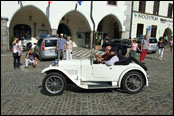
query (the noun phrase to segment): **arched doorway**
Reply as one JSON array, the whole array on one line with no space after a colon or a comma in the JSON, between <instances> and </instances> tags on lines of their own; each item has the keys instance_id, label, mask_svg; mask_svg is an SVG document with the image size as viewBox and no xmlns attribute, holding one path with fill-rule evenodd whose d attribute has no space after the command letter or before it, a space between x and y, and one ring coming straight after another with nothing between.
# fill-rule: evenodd
<instances>
[{"instance_id":1,"label":"arched doorway","mask_svg":"<svg viewBox=\"0 0 174 116\"><path fill-rule=\"evenodd\" d=\"M62 32L64 34L64 38L68 37L66 36L71 36L71 33L67 25L65 24L60 24L58 28L57 33L61 34Z\"/></svg>"},{"instance_id":2,"label":"arched doorway","mask_svg":"<svg viewBox=\"0 0 174 116\"><path fill-rule=\"evenodd\" d=\"M91 30L89 24L86 18L83 14L78 11L72 10L74 11L71 11L64 15L59 23L57 31L59 34L62 33L66 36L69 35L71 35L73 42L74 47L88 47L90 43L90 35L89 37Z\"/></svg>"},{"instance_id":3,"label":"arched doorway","mask_svg":"<svg viewBox=\"0 0 174 116\"><path fill-rule=\"evenodd\" d=\"M163 36L167 36L166 35L170 38L172 35L172 31L168 28L166 28L163 34Z\"/></svg>"},{"instance_id":4,"label":"arched doorway","mask_svg":"<svg viewBox=\"0 0 174 116\"><path fill-rule=\"evenodd\" d=\"M102 32L103 34L103 38L105 35L109 35L110 38L113 39L121 38L121 33L122 35L121 30L122 30L120 22L115 16L111 14L112 15L108 15L103 18L98 25L97 31L101 33Z\"/></svg>"},{"instance_id":5,"label":"arched doorway","mask_svg":"<svg viewBox=\"0 0 174 116\"><path fill-rule=\"evenodd\" d=\"M44 12L38 8L32 5L28 5L21 8L17 11L14 14L10 22L9 31L9 36L10 40L8 41L12 41L14 34L19 38L24 35L26 38L30 39L32 43L32 47L36 46L33 44L36 43L38 40L40 36L40 35L51 34L51 26ZM11 45L11 42L10 43Z\"/></svg>"},{"instance_id":6,"label":"arched doorway","mask_svg":"<svg viewBox=\"0 0 174 116\"><path fill-rule=\"evenodd\" d=\"M13 35L18 38L22 38L23 37L27 40L31 40L31 27L27 25L23 24L17 24L16 26L15 24L13 31Z\"/></svg>"}]
</instances>

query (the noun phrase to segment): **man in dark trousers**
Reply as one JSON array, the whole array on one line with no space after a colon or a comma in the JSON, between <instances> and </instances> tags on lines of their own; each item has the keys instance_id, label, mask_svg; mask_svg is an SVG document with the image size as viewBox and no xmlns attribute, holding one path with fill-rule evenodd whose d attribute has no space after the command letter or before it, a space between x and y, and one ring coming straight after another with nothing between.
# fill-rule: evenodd
<instances>
[{"instance_id":1,"label":"man in dark trousers","mask_svg":"<svg viewBox=\"0 0 174 116\"><path fill-rule=\"evenodd\" d=\"M61 38L58 38L56 48L58 52L58 58L60 61L60 56L62 53L62 61L64 58L64 50L66 50L66 41L63 37L63 34L60 34Z\"/></svg>"}]
</instances>

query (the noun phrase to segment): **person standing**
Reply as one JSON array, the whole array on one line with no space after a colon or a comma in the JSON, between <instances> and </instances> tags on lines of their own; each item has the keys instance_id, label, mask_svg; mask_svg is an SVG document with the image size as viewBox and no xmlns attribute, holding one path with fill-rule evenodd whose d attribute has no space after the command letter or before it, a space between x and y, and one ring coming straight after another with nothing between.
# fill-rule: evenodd
<instances>
[{"instance_id":1,"label":"person standing","mask_svg":"<svg viewBox=\"0 0 174 116\"><path fill-rule=\"evenodd\" d=\"M161 38L160 36L159 41L157 45L158 45L158 59L161 60L162 60L164 51L165 43L162 36Z\"/></svg>"},{"instance_id":2,"label":"person standing","mask_svg":"<svg viewBox=\"0 0 174 116\"><path fill-rule=\"evenodd\" d=\"M136 41L136 37L132 42L131 51L130 52L130 56L136 58L136 54L137 48L140 52L140 50Z\"/></svg>"},{"instance_id":3,"label":"person standing","mask_svg":"<svg viewBox=\"0 0 174 116\"><path fill-rule=\"evenodd\" d=\"M143 62L146 56L148 47L148 42L147 35L145 35L144 38L141 43L141 48L140 61Z\"/></svg>"},{"instance_id":4,"label":"person standing","mask_svg":"<svg viewBox=\"0 0 174 116\"><path fill-rule=\"evenodd\" d=\"M127 48L126 58L127 57L131 56L130 55L131 45L132 41L131 43L131 38L130 36L126 44Z\"/></svg>"},{"instance_id":5,"label":"person standing","mask_svg":"<svg viewBox=\"0 0 174 116\"><path fill-rule=\"evenodd\" d=\"M58 58L60 61L60 57L62 54L62 61L64 58L64 50L66 50L66 40L63 38L63 34L62 33L60 34L61 38L58 38L57 42L56 49L58 52Z\"/></svg>"},{"instance_id":6,"label":"person standing","mask_svg":"<svg viewBox=\"0 0 174 116\"><path fill-rule=\"evenodd\" d=\"M173 36L170 41L170 52L173 53Z\"/></svg>"},{"instance_id":7,"label":"person standing","mask_svg":"<svg viewBox=\"0 0 174 116\"><path fill-rule=\"evenodd\" d=\"M21 46L19 44L19 39L18 38L14 38L14 40L12 44L13 46L12 51L13 49L13 54L14 62L13 60L14 67L14 69L19 68L20 68L20 64L21 50Z\"/></svg>"},{"instance_id":8,"label":"person standing","mask_svg":"<svg viewBox=\"0 0 174 116\"><path fill-rule=\"evenodd\" d=\"M73 43L71 39L71 36L67 36L66 47L67 48L66 51L66 56L67 54L66 58L67 60L71 60L72 58L72 53Z\"/></svg>"}]
</instances>

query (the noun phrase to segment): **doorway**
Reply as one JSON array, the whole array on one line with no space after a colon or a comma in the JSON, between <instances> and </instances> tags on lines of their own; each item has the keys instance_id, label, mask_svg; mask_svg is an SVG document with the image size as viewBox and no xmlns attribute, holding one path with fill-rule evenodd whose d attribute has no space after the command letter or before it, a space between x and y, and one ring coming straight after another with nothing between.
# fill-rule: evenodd
<instances>
[{"instance_id":1,"label":"doorway","mask_svg":"<svg viewBox=\"0 0 174 116\"><path fill-rule=\"evenodd\" d=\"M66 36L71 36L71 33L67 25L63 24L60 24L58 28L57 33L59 33L59 36L62 32L64 34L64 38L68 37Z\"/></svg>"},{"instance_id":2,"label":"doorway","mask_svg":"<svg viewBox=\"0 0 174 116\"><path fill-rule=\"evenodd\" d=\"M30 26L23 24L18 24L14 26L13 33L14 36L20 39L20 38L24 37L24 39L29 40L31 40L31 30Z\"/></svg>"}]
</instances>

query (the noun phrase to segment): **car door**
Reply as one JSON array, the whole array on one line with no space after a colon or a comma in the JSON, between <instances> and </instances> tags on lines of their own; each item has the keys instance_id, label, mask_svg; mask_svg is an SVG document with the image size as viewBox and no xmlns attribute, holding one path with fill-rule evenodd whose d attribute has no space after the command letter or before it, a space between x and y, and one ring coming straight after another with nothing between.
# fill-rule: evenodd
<instances>
[{"instance_id":1,"label":"car door","mask_svg":"<svg viewBox=\"0 0 174 116\"><path fill-rule=\"evenodd\" d=\"M96 81L113 81L116 75L116 70L115 72L116 67L114 65L110 66L106 66L105 64L93 64L92 69L92 74L94 79L96 79Z\"/></svg>"}]
</instances>

